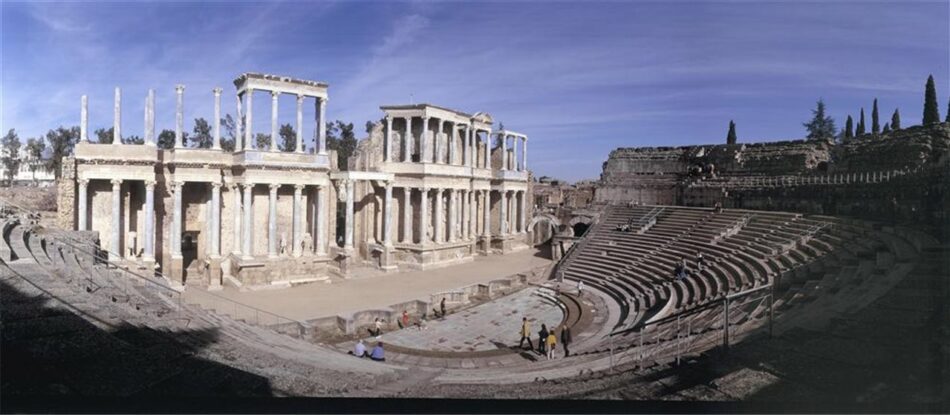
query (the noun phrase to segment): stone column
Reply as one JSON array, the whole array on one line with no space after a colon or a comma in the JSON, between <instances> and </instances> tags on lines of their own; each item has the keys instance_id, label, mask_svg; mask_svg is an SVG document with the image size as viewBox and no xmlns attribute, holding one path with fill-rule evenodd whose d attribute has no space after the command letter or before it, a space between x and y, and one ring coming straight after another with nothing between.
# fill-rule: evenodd
<instances>
[{"instance_id":1,"label":"stone column","mask_svg":"<svg viewBox=\"0 0 950 415\"><path fill-rule=\"evenodd\" d=\"M501 143L501 151L502 155L501 162L501 170L503 171L507 170L508 162L508 157L507 146L508 136L504 132L500 132L499 135L502 138Z\"/></svg>"},{"instance_id":2,"label":"stone column","mask_svg":"<svg viewBox=\"0 0 950 415\"><path fill-rule=\"evenodd\" d=\"M526 195L527 195L525 191L521 191L519 200L520 204L520 208L519 227L521 233L527 233L526 227L527 213L527 208L528 202L526 199Z\"/></svg>"},{"instance_id":3,"label":"stone column","mask_svg":"<svg viewBox=\"0 0 950 415\"><path fill-rule=\"evenodd\" d=\"M176 119L175 142L175 148L184 148L183 135L184 124L183 105L183 94L185 87L181 83L175 86L176 96Z\"/></svg>"},{"instance_id":4,"label":"stone column","mask_svg":"<svg viewBox=\"0 0 950 415\"><path fill-rule=\"evenodd\" d=\"M235 134L234 151L236 152L243 151L245 146L244 144L243 123L245 123L242 106L242 94L238 94L236 97L236 115L234 120L235 122Z\"/></svg>"},{"instance_id":5,"label":"stone column","mask_svg":"<svg viewBox=\"0 0 950 415\"><path fill-rule=\"evenodd\" d=\"M457 150L456 145L454 131L454 123L450 121L450 128L447 134L446 139L448 143L448 158L447 163L451 165L455 165L456 163L455 159ZM440 132L442 128L440 125Z\"/></svg>"},{"instance_id":6,"label":"stone column","mask_svg":"<svg viewBox=\"0 0 950 415\"><path fill-rule=\"evenodd\" d=\"M220 142L220 121L221 117L220 106L220 97L222 92L221 88L216 87L212 90L214 97L214 111L213 130L212 132L213 136L212 149L219 150L221 149Z\"/></svg>"},{"instance_id":7,"label":"stone column","mask_svg":"<svg viewBox=\"0 0 950 415\"><path fill-rule=\"evenodd\" d=\"M468 126L463 124L462 126L465 130L462 136L464 140L465 144L465 155L463 163L467 167L472 167L472 141L471 130Z\"/></svg>"},{"instance_id":8,"label":"stone column","mask_svg":"<svg viewBox=\"0 0 950 415\"><path fill-rule=\"evenodd\" d=\"M144 207L145 211L144 226L145 224L144 239L144 247L143 258L147 260L154 260L154 242L155 238L154 233L154 189L156 182L152 180L149 180L145 182L146 195Z\"/></svg>"},{"instance_id":9,"label":"stone column","mask_svg":"<svg viewBox=\"0 0 950 415\"><path fill-rule=\"evenodd\" d=\"M325 114L326 110L327 98L321 98L317 97L318 115L318 123L317 127L318 135L318 154L324 155L327 154L326 147L326 118Z\"/></svg>"},{"instance_id":10,"label":"stone column","mask_svg":"<svg viewBox=\"0 0 950 415\"><path fill-rule=\"evenodd\" d=\"M469 205L469 196L470 192L466 190L461 190L459 193L459 239L467 240L469 234L467 225L470 218L468 207Z\"/></svg>"},{"instance_id":11,"label":"stone column","mask_svg":"<svg viewBox=\"0 0 950 415\"><path fill-rule=\"evenodd\" d=\"M235 255L240 255L242 250L241 249L241 214L242 210L241 205L241 193L239 185L233 183L229 188L232 194L234 210L234 215L232 253ZM241 140L240 135L235 140Z\"/></svg>"},{"instance_id":12,"label":"stone column","mask_svg":"<svg viewBox=\"0 0 950 415\"><path fill-rule=\"evenodd\" d=\"M120 88L116 87L115 89L114 104L114 116L113 139L112 145L122 145L121 138L121 92Z\"/></svg>"},{"instance_id":13,"label":"stone column","mask_svg":"<svg viewBox=\"0 0 950 415\"><path fill-rule=\"evenodd\" d=\"M174 258L182 258L181 247L182 211L182 193L184 182L173 182L172 185L173 199L173 220L170 238L171 242L171 256Z\"/></svg>"},{"instance_id":14,"label":"stone column","mask_svg":"<svg viewBox=\"0 0 950 415\"><path fill-rule=\"evenodd\" d=\"M456 238L456 232L455 228L456 224L456 212L457 208L456 195L457 193L455 189L447 189L448 209L447 208L448 220L448 242L455 242Z\"/></svg>"},{"instance_id":15,"label":"stone column","mask_svg":"<svg viewBox=\"0 0 950 415\"><path fill-rule=\"evenodd\" d=\"M508 201L507 191L501 191L500 194L501 199L500 202L500 219L499 223L500 225L499 234L503 236L508 234Z\"/></svg>"},{"instance_id":16,"label":"stone column","mask_svg":"<svg viewBox=\"0 0 950 415\"><path fill-rule=\"evenodd\" d=\"M277 193L280 185L275 183L269 184L269 205L268 228L268 256L275 259L278 255L277 214Z\"/></svg>"},{"instance_id":17,"label":"stone column","mask_svg":"<svg viewBox=\"0 0 950 415\"><path fill-rule=\"evenodd\" d=\"M328 237L328 219L327 211L329 208L329 200L328 202L329 191L323 186L318 186L316 190L317 194L317 205L316 207L317 221L316 243L317 255L326 255L328 245L327 241Z\"/></svg>"},{"instance_id":18,"label":"stone column","mask_svg":"<svg viewBox=\"0 0 950 415\"><path fill-rule=\"evenodd\" d=\"M522 164L521 168L523 171L527 171L527 145L528 141L527 137L522 137Z\"/></svg>"},{"instance_id":19,"label":"stone column","mask_svg":"<svg viewBox=\"0 0 950 415\"><path fill-rule=\"evenodd\" d=\"M279 131L278 116L279 100L280 92L276 91L271 91L272 99L271 126L271 130L270 151L274 152L278 151L277 142L279 138Z\"/></svg>"},{"instance_id":20,"label":"stone column","mask_svg":"<svg viewBox=\"0 0 950 415\"><path fill-rule=\"evenodd\" d=\"M297 103L296 110L296 140L295 153L303 153L303 103L306 96L298 94L296 102Z\"/></svg>"},{"instance_id":21,"label":"stone column","mask_svg":"<svg viewBox=\"0 0 950 415\"><path fill-rule=\"evenodd\" d=\"M412 189L409 187L404 187L404 195L402 211L403 215L403 225L402 223L403 233L402 242L411 244L413 240L412 235L412 210L411 199Z\"/></svg>"},{"instance_id":22,"label":"stone column","mask_svg":"<svg viewBox=\"0 0 950 415\"><path fill-rule=\"evenodd\" d=\"M346 215L344 247L345 250L353 250L354 222L354 180L345 180L346 202Z\"/></svg>"},{"instance_id":23,"label":"stone column","mask_svg":"<svg viewBox=\"0 0 950 415\"><path fill-rule=\"evenodd\" d=\"M430 222L429 217L429 204L428 195L429 189L424 187L420 188L421 195L420 202L420 239L419 237L420 244L424 244L428 242L428 226Z\"/></svg>"},{"instance_id":24,"label":"stone column","mask_svg":"<svg viewBox=\"0 0 950 415\"><path fill-rule=\"evenodd\" d=\"M490 205L490 190L483 190L483 218L482 235L487 238L490 238L491 234L490 225L491 216Z\"/></svg>"},{"instance_id":25,"label":"stone column","mask_svg":"<svg viewBox=\"0 0 950 415\"><path fill-rule=\"evenodd\" d=\"M483 168L487 169L491 168L490 164L490 160L491 132L489 129L486 133L485 139L483 145L484 149L483 154Z\"/></svg>"},{"instance_id":26,"label":"stone column","mask_svg":"<svg viewBox=\"0 0 950 415\"><path fill-rule=\"evenodd\" d=\"M109 250L110 254L109 256L110 260L117 260L123 257L121 246L121 221L123 216L121 206L122 195L121 190L122 179L111 179L112 187L112 213L111 242Z\"/></svg>"},{"instance_id":27,"label":"stone column","mask_svg":"<svg viewBox=\"0 0 950 415\"><path fill-rule=\"evenodd\" d=\"M435 157L429 154L430 150L429 147L429 117L422 117L422 127L420 139L420 162L434 162Z\"/></svg>"},{"instance_id":28,"label":"stone column","mask_svg":"<svg viewBox=\"0 0 950 415\"><path fill-rule=\"evenodd\" d=\"M78 199L77 203L78 207L78 218L77 230L84 231L88 229L87 220L87 208L88 204L87 197L87 192L88 180L84 179L81 179L77 181L79 186L78 193Z\"/></svg>"},{"instance_id":29,"label":"stone column","mask_svg":"<svg viewBox=\"0 0 950 415\"><path fill-rule=\"evenodd\" d=\"M385 185L385 192L383 216L383 242L386 247L391 247L392 245L391 228L393 204L392 193L392 183L388 181Z\"/></svg>"},{"instance_id":30,"label":"stone column","mask_svg":"<svg viewBox=\"0 0 950 415\"><path fill-rule=\"evenodd\" d=\"M434 134L434 151L432 159L432 163L444 163L441 155L443 146L443 140L441 139L442 133L444 126L444 120L439 119L438 126L439 124L438 130ZM427 128L428 124L426 121L425 125Z\"/></svg>"},{"instance_id":31,"label":"stone column","mask_svg":"<svg viewBox=\"0 0 950 415\"><path fill-rule=\"evenodd\" d=\"M155 97L153 89L149 89L146 101L145 120L145 134L144 141L145 145L153 146L156 144L155 139L155 114L154 110L155 104Z\"/></svg>"},{"instance_id":32,"label":"stone column","mask_svg":"<svg viewBox=\"0 0 950 415\"><path fill-rule=\"evenodd\" d=\"M477 194L474 190L469 192L469 212L470 212L468 224L469 228L469 238L470 240L474 239L477 233Z\"/></svg>"},{"instance_id":33,"label":"stone column","mask_svg":"<svg viewBox=\"0 0 950 415\"><path fill-rule=\"evenodd\" d=\"M244 150L256 148L254 143L253 130L253 94L254 90L252 88L248 88L245 93L247 110L245 114L245 120L244 127L245 129ZM247 255L246 251L244 255Z\"/></svg>"},{"instance_id":34,"label":"stone column","mask_svg":"<svg viewBox=\"0 0 950 415\"><path fill-rule=\"evenodd\" d=\"M391 162L392 146L392 116L387 114L386 119L385 143L384 146L384 162Z\"/></svg>"},{"instance_id":35,"label":"stone column","mask_svg":"<svg viewBox=\"0 0 950 415\"><path fill-rule=\"evenodd\" d=\"M295 258L301 256L302 230L302 217L303 212L301 200L303 188L306 186L298 184L294 186L292 229L293 234L292 239L292 253Z\"/></svg>"},{"instance_id":36,"label":"stone column","mask_svg":"<svg viewBox=\"0 0 950 415\"><path fill-rule=\"evenodd\" d=\"M243 205L244 213L244 222L242 227L243 233L243 257L246 259L253 259L254 254L252 242L253 234L253 195L254 183L245 183L243 192L244 201ZM250 115L250 110L247 114Z\"/></svg>"},{"instance_id":37,"label":"stone column","mask_svg":"<svg viewBox=\"0 0 950 415\"><path fill-rule=\"evenodd\" d=\"M404 150L403 157L403 162L407 162L411 161L411 154L413 137L412 136L412 117L405 117L406 121L406 132L403 138L403 146Z\"/></svg>"},{"instance_id":38,"label":"stone column","mask_svg":"<svg viewBox=\"0 0 950 415\"><path fill-rule=\"evenodd\" d=\"M221 230L221 222L220 218L221 210L221 198L220 196L222 183L218 182L211 183L212 189L212 200L211 207L212 211L211 220L212 221L211 226L211 257L219 257L221 254L220 244Z\"/></svg>"},{"instance_id":39,"label":"stone column","mask_svg":"<svg viewBox=\"0 0 950 415\"><path fill-rule=\"evenodd\" d=\"M88 142L88 99L87 95L82 95L81 98L80 134L80 142Z\"/></svg>"},{"instance_id":40,"label":"stone column","mask_svg":"<svg viewBox=\"0 0 950 415\"><path fill-rule=\"evenodd\" d=\"M435 189L435 200L434 217L434 233L433 242L440 243L444 241L443 212L444 206L443 193L443 189L439 189Z\"/></svg>"}]
</instances>

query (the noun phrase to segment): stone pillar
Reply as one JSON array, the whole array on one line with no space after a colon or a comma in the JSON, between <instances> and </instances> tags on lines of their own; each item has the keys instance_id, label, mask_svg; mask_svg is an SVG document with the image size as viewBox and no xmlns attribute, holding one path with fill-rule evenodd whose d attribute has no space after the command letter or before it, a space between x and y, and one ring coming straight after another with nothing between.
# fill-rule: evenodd
<instances>
[{"instance_id":1,"label":"stone pillar","mask_svg":"<svg viewBox=\"0 0 950 415\"><path fill-rule=\"evenodd\" d=\"M294 257L298 257L302 254L301 250L302 236L302 221L303 207L301 201L303 188L306 186L298 184L294 186L292 229L293 236L292 237L292 253Z\"/></svg>"},{"instance_id":2,"label":"stone pillar","mask_svg":"<svg viewBox=\"0 0 950 415\"><path fill-rule=\"evenodd\" d=\"M87 222L87 208L88 204L87 197L87 192L88 180L84 179L79 179L78 182L77 219L77 230L82 231L87 230L88 227Z\"/></svg>"},{"instance_id":3,"label":"stone pillar","mask_svg":"<svg viewBox=\"0 0 950 415\"><path fill-rule=\"evenodd\" d=\"M296 102L296 140L295 153L303 153L303 103L306 96L298 94Z\"/></svg>"},{"instance_id":4,"label":"stone pillar","mask_svg":"<svg viewBox=\"0 0 950 415\"><path fill-rule=\"evenodd\" d=\"M432 159L432 163L442 163L444 162L441 155L443 146L442 133L444 126L444 120L439 119L438 126L438 130L434 134L434 153ZM424 125L428 126L427 121Z\"/></svg>"},{"instance_id":5,"label":"stone pillar","mask_svg":"<svg viewBox=\"0 0 950 415\"><path fill-rule=\"evenodd\" d=\"M499 135L502 138L501 143L501 151L502 155L501 162L501 170L503 171L507 170L508 162L507 146L508 136L503 132L499 133Z\"/></svg>"},{"instance_id":6,"label":"stone pillar","mask_svg":"<svg viewBox=\"0 0 950 415\"><path fill-rule=\"evenodd\" d=\"M433 242L440 243L444 241L443 212L444 206L443 193L443 189L439 189L435 189L435 195L434 222L434 233Z\"/></svg>"},{"instance_id":7,"label":"stone pillar","mask_svg":"<svg viewBox=\"0 0 950 415\"><path fill-rule=\"evenodd\" d=\"M316 190L317 194L317 204L316 208L317 216L317 222L316 243L317 255L326 255L328 246L328 218L327 211L329 208L329 191L323 186L318 186Z\"/></svg>"},{"instance_id":8,"label":"stone pillar","mask_svg":"<svg viewBox=\"0 0 950 415\"><path fill-rule=\"evenodd\" d=\"M490 225L491 216L490 205L490 190L483 190L483 218L482 235L486 238L490 238L491 234Z\"/></svg>"},{"instance_id":9,"label":"stone pillar","mask_svg":"<svg viewBox=\"0 0 950 415\"><path fill-rule=\"evenodd\" d=\"M411 200L412 189L409 187L404 187L404 195L402 211L403 215L403 222L402 226L403 230L403 236L401 241L404 243L412 243L413 240L412 235L412 223L413 215Z\"/></svg>"},{"instance_id":10,"label":"stone pillar","mask_svg":"<svg viewBox=\"0 0 950 415\"><path fill-rule=\"evenodd\" d=\"M279 100L280 92L276 91L271 91L272 98L271 125L271 130L270 151L275 152L279 150L277 144L279 137L279 131L278 116Z\"/></svg>"},{"instance_id":11,"label":"stone pillar","mask_svg":"<svg viewBox=\"0 0 950 415\"><path fill-rule=\"evenodd\" d=\"M455 124L454 122L450 122L450 128L447 136L448 146L448 164L453 165L457 164L455 160L457 152L457 146L455 138L454 126Z\"/></svg>"},{"instance_id":12,"label":"stone pillar","mask_svg":"<svg viewBox=\"0 0 950 415\"><path fill-rule=\"evenodd\" d=\"M468 167L472 167L472 139L471 128L467 125L463 125L465 132L463 133L463 137L465 141L465 152L464 165Z\"/></svg>"},{"instance_id":13,"label":"stone pillar","mask_svg":"<svg viewBox=\"0 0 950 415\"><path fill-rule=\"evenodd\" d=\"M483 154L483 168L487 169L491 169L490 162L490 155L491 145L490 141L491 137L491 132L489 129L486 133L486 138L483 144L484 149Z\"/></svg>"},{"instance_id":14,"label":"stone pillar","mask_svg":"<svg viewBox=\"0 0 950 415\"><path fill-rule=\"evenodd\" d=\"M245 183L243 192L244 201L243 205L244 213L244 222L242 227L243 233L243 257L246 259L253 259L254 254L252 242L253 234L253 195L254 183ZM247 114L250 115L250 110Z\"/></svg>"},{"instance_id":15,"label":"stone pillar","mask_svg":"<svg viewBox=\"0 0 950 415\"><path fill-rule=\"evenodd\" d=\"M185 87L181 83L175 86L176 96L176 119L175 142L175 148L184 148L183 135L184 124L183 105L183 94Z\"/></svg>"},{"instance_id":16,"label":"stone pillar","mask_svg":"<svg viewBox=\"0 0 950 415\"><path fill-rule=\"evenodd\" d=\"M118 260L122 258L121 239L121 222L123 215L121 204L122 196L121 189L122 179L111 179L112 187L112 203L111 242L109 250L110 254L109 256L110 260Z\"/></svg>"},{"instance_id":17,"label":"stone pillar","mask_svg":"<svg viewBox=\"0 0 950 415\"><path fill-rule=\"evenodd\" d=\"M384 146L384 162L391 162L392 146L392 116L387 114L386 119L385 143Z\"/></svg>"},{"instance_id":18,"label":"stone pillar","mask_svg":"<svg viewBox=\"0 0 950 415\"><path fill-rule=\"evenodd\" d=\"M404 150L403 155L403 162L407 162L411 161L411 154L413 137L412 134L412 117L405 117L406 121L406 130L405 134L403 138L403 146Z\"/></svg>"},{"instance_id":19,"label":"stone pillar","mask_svg":"<svg viewBox=\"0 0 950 415\"><path fill-rule=\"evenodd\" d=\"M244 127L245 129L244 150L256 148L254 143L253 128L253 88L248 88L245 93L246 99L247 112L245 114L245 120ZM247 255L246 251L244 255Z\"/></svg>"},{"instance_id":20,"label":"stone pillar","mask_svg":"<svg viewBox=\"0 0 950 415\"><path fill-rule=\"evenodd\" d=\"M241 254L241 214L242 210L241 205L241 194L239 185L233 183L229 188L232 194L234 210L233 236L232 253L237 256ZM241 140L240 135L235 140Z\"/></svg>"},{"instance_id":21,"label":"stone pillar","mask_svg":"<svg viewBox=\"0 0 950 415\"><path fill-rule=\"evenodd\" d=\"M144 141L145 145L154 146L156 143L155 138L155 114L154 110L155 104L155 97L153 89L149 89L146 101L145 120L145 134Z\"/></svg>"},{"instance_id":22,"label":"stone pillar","mask_svg":"<svg viewBox=\"0 0 950 415\"><path fill-rule=\"evenodd\" d=\"M520 204L520 208L519 227L520 233L526 233L527 206L528 202L526 199L526 192L521 190L519 200Z\"/></svg>"},{"instance_id":23,"label":"stone pillar","mask_svg":"<svg viewBox=\"0 0 950 415\"><path fill-rule=\"evenodd\" d=\"M420 139L420 162L434 162L434 154L430 158L429 141L430 143L429 134L429 117L422 117L422 127Z\"/></svg>"},{"instance_id":24,"label":"stone pillar","mask_svg":"<svg viewBox=\"0 0 950 415\"><path fill-rule=\"evenodd\" d=\"M455 242L456 238L456 221L457 203L456 199L457 191L454 189L447 189L448 195L448 207L447 211L448 215L448 242Z\"/></svg>"},{"instance_id":25,"label":"stone pillar","mask_svg":"<svg viewBox=\"0 0 950 415\"><path fill-rule=\"evenodd\" d=\"M220 244L221 230L221 222L220 218L221 210L221 198L220 196L222 183L218 182L211 183L212 189L212 200L211 207L212 211L211 218L211 257L219 257L221 254Z\"/></svg>"},{"instance_id":26,"label":"stone pillar","mask_svg":"<svg viewBox=\"0 0 950 415\"><path fill-rule=\"evenodd\" d=\"M459 227L459 239L467 240L469 235L467 223L468 224L470 217L468 206L469 206L469 198L470 192L467 190L463 190L459 191L459 207L459 220L460 218Z\"/></svg>"},{"instance_id":27,"label":"stone pillar","mask_svg":"<svg viewBox=\"0 0 950 415\"><path fill-rule=\"evenodd\" d=\"M182 193L184 182L172 182L173 201L173 220L170 238L171 242L171 254L172 258L182 258L181 247L182 211Z\"/></svg>"},{"instance_id":28,"label":"stone pillar","mask_svg":"<svg viewBox=\"0 0 950 415\"><path fill-rule=\"evenodd\" d=\"M527 137L522 137L522 163L521 170L525 171L529 170L527 168L527 141L528 143Z\"/></svg>"},{"instance_id":29,"label":"stone pillar","mask_svg":"<svg viewBox=\"0 0 950 415\"><path fill-rule=\"evenodd\" d=\"M429 189L424 187L420 189L421 195L420 202L420 239L419 237L420 244L424 244L428 242L428 226L430 222L429 217L429 204L428 195Z\"/></svg>"},{"instance_id":30,"label":"stone pillar","mask_svg":"<svg viewBox=\"0 0 950 415\"><path fill-rule=\"evenodd\" d=\"M385 192L383 216L383 242L386 247L391 247L392 245L391 228L393 204L392 193L392 183L388 181L385 185Z\"/></svg>"},{"instance_id":31,"label":"stone pillar","mask_svg":"<svg viewBox=\"0 0 950 415\"><path fill-rule=\"evenodd\" d=\"M500 191L500 217L499 226L500 224L499 233L500 235L504 236L508 234L508 201L507 191Z\"/></svg>"},{"instance_id":32,"label":"stone pillar","mask_svg":"<svg viewBox=\"0 0 950 415\"><path fill-rule=\"evenodd\" d=\"M354 222L354 180L345 180L346 202L345 230L344 249L346 250L353 250Z\"/></svg>"},{"instance_id":33,"label":"stone pillar","mask_svg":"<svg viewBox=\"0 0 950 415\"><path fill-rule=\"evenodd\" d=\"M88 142L88 99L87 95L82 95L81 98L80 134L80 142Z\"/></svg>"},{"instance_id":34,"label":"stone pillar","mask_svg":"<svg viewBox=\"0 0 950 415\"><path fill-rule=\"evenodd\" d=\"M121 138L121 92L120 88L116 87L115 89L114 104L114 117L113 138L112 145L122 145Z\"/></svg>"},{"instance_id":35,"label":"stone pillar","mask_svg":"<svg viewBox=\"0 0 950 415\"><path fill-rule=\"evenodd\" d=\"M145 181L146 197L144 207L145 213L144 224L145 228L144 235L144 247L143 258L147 260L154 260L154 242L155 238L154 233L154 227L155 223L154 218L154 189L156 182L152 180Z\"/></svg>"},{"instance_id":36,"label":"stone pillar","mask_svg":"<svg viewBox=\"0 0 950 415\"><path fill-rule=\"evenodd\" d=\"M317 97L318 115L318 123L317 127L318 135L318 154L324 155L327 154L326 147L326 116L325 114L326 110L327 98L321 98Z\"/></svg>"},{"instance_id":37,"label":"stone pillar","mask_svg":"<svg viewBox=\"0 0 950 415\"><path fill-rule=\"evenodd\" d=\"M236 152L243 151L245 146L244 142L243 125L245 121L242 106L242 95L238 94L236 97L236 115L234 120L235 122L235 134L234 151Z\"/></svg>"},{"instance_id":38,"label":"stone pillar","mask_svg":"<svg viewBox=\"0 0 950 415\"><path fill-rule=\"evenodd\" d=\"M275 259L278 255L277 215L277 193L280 185L275 183L269 184L269 199L268 232L268 256Z\"/></svg>"},{"instance_id":39,"label":"stone pillar","mask_svg":"<svg viewBox=\"0 0 950 415\"><path fill-rule=\"evenodd\" d=\"M222 92L221 88L215 87L217 88L213 88L214 100L214 113L213 132L213 136L212 149L219 150L221 149L220 142L220 121L221 117L220 104L220 97Z\"/></svg>"}]
</instances>

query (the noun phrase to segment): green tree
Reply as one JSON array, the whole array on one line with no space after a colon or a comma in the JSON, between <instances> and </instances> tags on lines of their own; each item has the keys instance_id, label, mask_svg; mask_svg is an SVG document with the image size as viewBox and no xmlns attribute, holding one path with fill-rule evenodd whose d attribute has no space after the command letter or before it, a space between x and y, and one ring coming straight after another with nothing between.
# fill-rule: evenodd
<instances>
[{"instance_id":1,"label":"green tree","mask_svg":"<svg viewBox=\"0 0 950 415\"><path fill-rule=\"evenodd\" d=\"M169 150L175 147L175 132L167 129L163 129L158 135L157 146L160 149Z\"/></svg>"},{"instance_id":2,"label":"green tree","mask_svg":"<svg viewBox=\"0 0 950 415\"><path fill-rule=\"evenodd\" d=\"M21 143L15 129L10 129L6 135L0 141L0 164L5 169L7 185L11 185L19 169L21 161L19 152Z\"/></svg>"},{"instance_id":3,"label":"green tree","mask_svg":"<svg viewBox=\"0 0 950 415\"><path fill-rule=\"evenodd\" d=\"M256 149L262 151L268 151L270 148L271 138L270 134L258 133L255 135Z\"/></svg>"},{"instance_id":4,"label":"green tree","mask_svg":"<svg viewBox=\"0 0 950 415\"><path fill-rule=\"evenodd\" d=\"M35 172L44 163L42 159L42 155L46 147L45 143L42 138L29 138L26 145L26 151L29 158L29 168L32 174L34 183L36 181Z\"/></svg>"},{"instance_id":5,"label":"green tree","mask_svg":"<svg viewBox=\"0 0 950 415\"><path fill-rule=\"evenodd\" d=\"M125 144L139 145L144 144L144 139L141 137L137 135L131 135L133 136L123 137L121 141Z\"/></svg>"},{"instance_id":6,"label":"green tree","mask_svg":"<svg viewBox=\"0 0 950 415\"><path fill-rule=\"evenodd\" d=\"M279 148L282 151L288 152L296 150L296 132L294 127L291 124L287 123L280 126L279 133L280 141L278 142Z\"/></svg>"},{"instance_id":7,"label":"green tree","mask_svg":"<svg viewBox=\"0 0 950 415\"><path fill-rule=\"evenodd\" d=\"M336 121L327 123L327 149L337 151L339 170L348 170L348 160L352 155L356 148L357 142L354 131L354 124L338 120Z\"/></svg>"},{"instance_id":8,"label":"green tree","mask_svg":"<svg viewBox=\"0 0 950 415\"><path fill-rule=\"evenodd\" d=\"M853 138L854 137L853 128L853 121L852 117L848 114L846 121L845 129L843 132L843 137L845 140L849 140Z\"/></svg>"},{"instance_id":9,"label":"green tree","mask_svg":"<svg viewBox=\"0 0 950 415\"><path fill-rule=\"evenodd\" d=\"M877 134L880 132L880 128L878 110L878 102L876 97L873 102L872 113L871 118L872 116L872 124L871 131L873 134Z\"/></svg>"},{"instance_id":10,"label":"green tree","mask_svg":"<svg viewBox=\"0 0 950 415\"><path fill-rule=\"evenodd\" d=\"M207 149L212 147L213 143L212 132L212 128L206 119L202 118L196 118L195 121L193 131L194 134L191 139L192 144L191 146L195 148Z\"/></svg>"},{"instance_id":11,"label":"green tree","mask_svg":"<svg viewBox=\"0 0 950 415\"><path fill-rule=\"evenodd\" d=\"M950 101L948 101L948 108L946 117L945 122L946 122L950 123Z\"/></svg>"},{"instance_id":12,"label":"green tree","mask_svg":"<svg viewBox=\"0 0 950 415\"><path fill-rule=\"evenodd\" d=\"M885 123L882 130L882 134L888 134L891 130L890 125L889 123Z\"/></svg>"},{"instance_id":13,"label":"green tree","mask_svg":"<svg viewBox=\"0 0 950 415\"><path fill-rule=\"evenodd\" d=\"M930 75L927 81L925 91L925 99L922 124L926 125L940 122L940 116L937 101L937 97L935 85L932 74Z\"/></svg>"},{"instance_id":14,"label":"green tree","mask_svg":"<svg viewBox=\"0 0 950 415\"><path fill-rule=\"evenodd\" d=\"M221 126L224 131L224 135L221 139L221 147L224 151L231 152L235 151L236 135L236 122L230 114L226 114L226 116L221 119Z\"/></svg>"},{"instance_id":15,"label":"green tree","mask_svg":"<svg viewBox=\"0 0 950 415\"><path fill-rule=\"evenodd\" d=\"M825 139L833 139L837 131L832 118L825 115L825 105L822 99L818 99L816 106L816 109L812 110L813 116L812 120L802 125L806 127L808 133L807 138L812 140Z\"/></svg>"},{"instance_id":16,"label":"green tree","mask_svg":"<svg viewBox=\"0 0 950 415\"><path fill-rule=\"evenodd\" d=\"M729 125L729 127L727 135L727 144L732 145L732 144L736 144L737 140L736 130L736 126L733 120L730 120Z\"/></svg>"},{"instance_id":17,"label":"green tree","mask_svg":"<svg viewBox=\"0 0 950 415\"><path fill-rule=\"evenodd\" d=\"M100 144L112 144L114 137L114 127L110 127L109 129L100 128L95 130L94 133L97 137L97 142Z\"/></svg>"},{"instance_id":18,"label":"green tree","mask_svg":"<svg viewBox=\"0 0 950 415\"><path fill-rule=\"evenodd\" d=\"M369 134L371 133L373 128L375 124L373 121L366 121L365 126L366 133Z\"/></svg>"},{"instance_id":19,"label":"green tree","mask_svg":"<svg viewBox=\"0 0 950 415\"><path fill-rule=\"evenodd\" d=\"M901 129L900 118L899 110L897 109L896 108L892 116L891 122L891 126L892 130L896 131Z\"/></svg>"},{"instance_id":20,"label":"green tree","mask_svg":"<svg viewBox=\"0 0 950 415\"><path fill-rule=\"evenodd\" d=\"M61 126L54 130L49 130L46 135L46 140L50 148L50 157L47 161L47 169L53 171L55 178L58 179L62 176L62 159L73 154L73 150L80 137L80 127L76 126L68 128Z\"/></svg>"},{"instance_id":21,"label":"green tree","mask_svg":"<svg viewBox=\"0 0 950 415\"><path fill-rule=\"evenodd\" d=\"M865 135L866 131L865 126L865 118L863 106L860 111L860 116L856 131L855 136L858 137Z\"/></svg>"}]
</instances>

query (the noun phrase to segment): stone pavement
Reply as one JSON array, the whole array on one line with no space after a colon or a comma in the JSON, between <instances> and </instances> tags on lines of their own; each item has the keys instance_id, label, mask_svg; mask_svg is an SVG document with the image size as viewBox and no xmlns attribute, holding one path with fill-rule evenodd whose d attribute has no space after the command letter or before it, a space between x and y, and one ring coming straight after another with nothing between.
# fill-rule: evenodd
<instances>
[{"instance_id":1,"label":"stone pavement","mask_svg":"<svg viewBox=\"0 0 950 415\"><path fill-rule=\"evenodd\" d=\"M508 254L474 258L473 262L425 271L412 271L363 277L331 284L315 283L280 289L255 291L242 291L229 285L214 294L296 320L307 320L375 308L384 308L390 305L427 297L431 294L455 289L476 283L483 283L549 264L549 259L541 257L535 248ZM202 302L206 296L192 295L195 301ZM185 291L186 298L190 291L197 288L191 287Z\"/></svg>"},{"instance_id":2,"label":"stone pavement","mask_svg":"<svg viewBox=\"0 0 950 415\"><path fill-rule=\"evenodd\" d=\"M550 301L535 294L536 288L530 287L517 293L449 315L445 319L429 321L425 330L410 328L382 334L381 339L384 343L411 349L447 352L470 352L494 350L515 345L520 338L518 334L522 317L528 317L532 330L532 341L537 347L537 333L543 323L550 328L561 323L564 315L561 309ZM372 337L366 341L375 342Z\"/></svg>"}]
</instances>

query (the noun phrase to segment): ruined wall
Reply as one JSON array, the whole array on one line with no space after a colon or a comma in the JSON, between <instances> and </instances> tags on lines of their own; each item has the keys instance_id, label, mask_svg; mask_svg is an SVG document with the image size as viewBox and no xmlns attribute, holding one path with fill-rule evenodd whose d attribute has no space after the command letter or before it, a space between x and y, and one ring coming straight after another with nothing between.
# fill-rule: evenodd
<instances>
[{"instance_id":1,"label":"ruined wall","mask_svg":"<svg viewBox=\"0 0 950 415\"><path fill-rule=\"evenodd\" d=\"M57 224L61 229L72 230L76 229L78 219L76 215L78 211L75 206L77 195L76 180L76 165L75 158L71 157L64 157L62 161L61 177L57 184Z\"/></svg>"}]
</instances>

